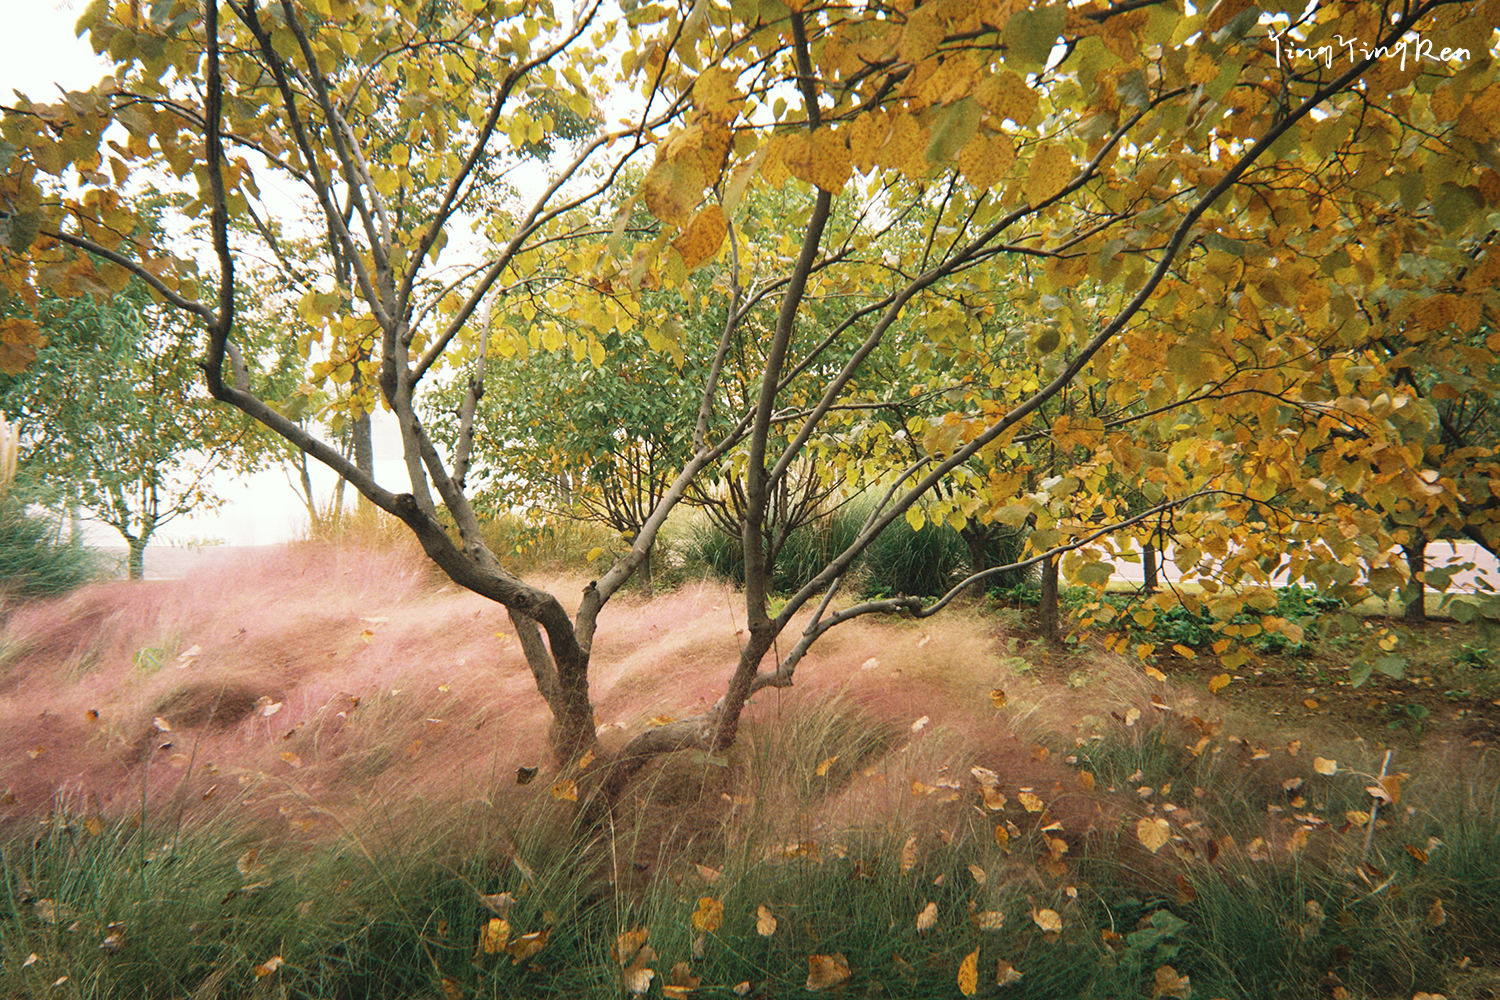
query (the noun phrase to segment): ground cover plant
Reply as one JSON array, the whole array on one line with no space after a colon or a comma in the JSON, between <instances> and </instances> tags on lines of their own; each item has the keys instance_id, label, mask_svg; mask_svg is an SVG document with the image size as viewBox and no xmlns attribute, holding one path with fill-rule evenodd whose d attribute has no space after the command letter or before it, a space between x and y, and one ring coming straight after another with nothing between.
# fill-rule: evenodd
<instances>
[{"instance_id":1,"label":"ground cover plant","mask_svg":"<svg viewBox=\"0 0 1500 1000\"><path fill-rule=\"evenodd\" d=\"M549 719L526 694L530 670L493 605L444 583L413 548L304 543L180 581L103 584L20 610L5 627L0 685L0 990L8 995L253 997L800 996L813 992L901 997L1490 996L1500 983L1492 926L1500 907L1500 784L1493 743L1440 714L1420 737L1333 714L1271 715L1248 679L1214 691L1189 661L1167 664L1167 683L1102 647L1109 632L1088 632L1067 655L1046 651L1013 612L977 601L944 621L862 623L832 638L819 671L792 691L765 691L752 707L744 737L729 753L665 756L646 769L605 823L572 809L576 775L539 752ZM734 650L720 623L735 612L733 587L711 582L626 600L623 651L601 659L600 740L606 748L658 711L692 712Z\"/></svg>"}]
</instances>

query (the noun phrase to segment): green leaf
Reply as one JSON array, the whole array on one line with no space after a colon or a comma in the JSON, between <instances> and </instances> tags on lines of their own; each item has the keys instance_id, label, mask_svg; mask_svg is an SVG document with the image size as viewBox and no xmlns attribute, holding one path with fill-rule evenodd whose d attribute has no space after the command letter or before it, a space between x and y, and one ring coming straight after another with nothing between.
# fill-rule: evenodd
<instances>
[{"instance_id":1,"label":"green leaf","mask_svg":"<svg viewBox=\"0 0 1500 1000\"><path fill-rule=\"evenodd\" d=\"M1004 33L1007 50L1007 61L1017 61L1026 66L1042 66L1046 64L1053 48L1064 29L1066 18L1064 9L1060 6L1033 10L1023 10L1012 14Z\"/></svg>"},{"instance_id":2,"label":"green leaf","mask_svg":"<svg viewBox=\"0 0 1500 1000\"><path fill-rule=\"evenodd\" d=\"M18 254L26 252L35 240L40 228L40 215L35 212L19 212L10 216L7 242L11 251Z\"/></svg>"},{"instance_id":3,"label":"green leaf","mask_svg":"<svg viewBox=\"0 0 1500 1000\"><path fill-rule=\"evenodd\" d=\"M1398 680L1404 678L1409 662L1405 657L1397 655L1386 655L1375 659L1373 665L1374 669L1384 675Z\"/></svg>"},{"instance_id":4,"label":"green leaf","mask_svg":"<svg viewBox=\"0 0 1500 1000\"><path fill-rule=\"evenodd\" d=\"M1115 567L1111 563L1097 562L1086 563L1077 570L1076 577L1077 581L1089 587L1104 587L1113 576Z\"/></svg>"},{"instance_id":5,"label":"green leaf","mask_svg":"<svg viewBox=\"0 0 1500 1000\"><path fill-rule=\"evenodd\" d=\"M981 109L973 97L966 97L942 109L938 115L926 151L926 159L931 163L951 162L975 134L981 117Z\"/></svg>"},{"instance_id":6,"label":"green leaf","mask_svg":"<svg viewBox=\"0 0 1500 1000\"><path fill-rule=\"evenodd\" d=\"M1351 664L1349 672L1350 682L1353 687L1357 688L1363 685L1369 678L1372 672L1372 664L1367 660L1357 660Z\"/></svg>"},{"instance_id":7,"label":"green leaf","mask_svg":"<svg viewBox=\"0 0 1500 1000\"><path fill-rule=\"evenodd\" d=\"M1465 228L1485 204L1483 197L1475 186L1460 186L1452 182L1443 182L1432 202L1433 216L1445 233L1454 233Z\"/></svg>"}]
</instances>

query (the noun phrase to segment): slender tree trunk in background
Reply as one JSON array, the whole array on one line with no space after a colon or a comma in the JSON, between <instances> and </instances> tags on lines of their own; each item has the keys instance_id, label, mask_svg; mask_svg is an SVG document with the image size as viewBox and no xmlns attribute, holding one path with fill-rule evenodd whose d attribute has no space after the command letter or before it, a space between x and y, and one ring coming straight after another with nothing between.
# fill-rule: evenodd
<instances>
[{"instance_id":1,"label":"slender tree trunk in background","mask_svg":"<svg viewBox=\"0 0 1500 1000\"><path fill-rule=\"evenodd\" d=\"M1425 533L1414 529L1411 540L1401 546L1407 562L1411 584L1416 590L1416 596L1406 603L1404 618L1408 621L1425 621L1427 617L1425 606L1425 586L1421 579L1425 569L1425 550L1428 540Z\"/></svg>"},{"instance_id":2,"label":"slender tree trunk in background","mask_svg":"<svg viewBox=\"0 0 1500 1000\"><path fill-rule=\"evenodd\" d=\"M1059 611L1059 583L1058 556L1042 562L1041 598L1038 612L1040 636L1049 647L1060 645Z\"/></svg>"},{"instance_id":3,"label":"slender tree trunk in background","mask_svg":"<svg viewBox=\"0 0 1500 1000\"><path fill-rule=\"evenodd\" d=\"M1158 589L1158 552L1154 544L1148 543L1143 546L1142 552L1144 589L1148 593L1156 593Z\"/></svg>"},{"instance_id":4,"label":"slender tree trunk in background","mask_svg":"<svg viewBox=\"0 0 1500 1000\"><path fill-rule=\"evenodd\" d=\"M147 538L126 535L129 547L128 562L128 575L130 580L142 580L144 576L144 553L147 543Z\"/></svg>"}]
</instances>

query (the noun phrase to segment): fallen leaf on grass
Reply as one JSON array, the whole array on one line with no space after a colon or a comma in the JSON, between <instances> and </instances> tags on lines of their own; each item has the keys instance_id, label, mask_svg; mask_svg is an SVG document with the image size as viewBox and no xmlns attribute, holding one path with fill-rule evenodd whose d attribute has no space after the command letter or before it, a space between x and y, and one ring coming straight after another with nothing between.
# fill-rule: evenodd
<instances>
[{"instance_id":1,"label":"fallen leaf on grass","mask_svg":"<svg viewBox=\"0 0 1500 1000\"><path fill-rule=\"evenodd\" d=\"M805 986L808 991L815 992L830 988L848 980L851 976L847 960L841 952L830 955L812 955L808 956L809 972Z\"/></svg>"},{"instance_id":2,"label":"fallen leaf on grass","mask_svg":"<svg viewBox=\"0 0 1500 1000\"><path fill-rule=\"evenodd\" d=\"M1216 694L1220 691L1230 685L1232 679L1230 675L1226 673L1223 673L1213 676L1208 683L1208 688L1211 694Z\"/></svg>"},{"instance_id":3,"label":"fallen leaf on grass","mask_svg":"<svg viewBox=\"0 0 1500 1000\"><path fill-rule=\"evenodd\" d=\"M916 926L919 933L925 932L936 925L938 917L938 905L934 902L927 902L917 917Z\"/></svg>"},{"instance_id":4,"label":"fallen leaf on grass","mask_svg":"<svg viewBox=\"0 0 1500 1000\"><path fill-rule=\"evenodd\" d=\"M253 971L256 978L260 979L272 974L278 970L284 963L282 957L278 955L268 959L263 963L255 967Z\"/></svg>"},{"instance_id":5,"label":"fallen leaf on grass","mask_svg":"<svg viewBox=\"0 0 1500 1000\"><path fill-rule=\"evenodd\" d=\"M509 941L510 927L507 920L495 916L489 920L481 930L480 949L484 954L496 954L504 952Z\"/></svg>"},{"instance_id":6,"label":"fallen leaf on grass","mask_svg":"<svg viewBox=\"0 0 1500 1000\"><path fill-rule=\"evenodd\" d=\"M996 985L1004 987L1014 984L1022 978L1022 974L1018 971L1007 960L999 959L997 965Z\"/></svg>"},{"instance_id":7,"label":"fallen leaf on grass","mask_svg":"<svg viewBox=\"0 0 1500 1000\"><path fill-rule=\"evenodd\" d=\"M997 688L990 691L990 699L996 709L1005 707L1008 701L1007 695L1004 690Z\"/></svg>"},{"instance_id":8,"label":"fallen leaf on grass","mask_svg":"<svg viewBox=\"0 0 1500 1000\"><path fill-rule=\"evenodd\" d=\"M978 980L978 948L965 957L960 965L957 977L957 982L960 992L965 996L972 996L977 992Z\"/></svg>"},{"instance_id":9,"label":"fallen leaf on grass","mask_svg":"<svg viewBox=\"0 0 1500 1000\"><path fill-rule=\"evenodd\" d=\"M1166 820L1159 817L1148 817L1140 820L1137 825L1137 836L1140 843L1153 854L1158 852L1171 840L1171 829L1169 824Z\"/></svg>"},{"instance_id":10,"label":"fallen leaf on grass","mask_svg":"<svg viewBox=\"0 0 1500 1000\"><path fill-rule=\"evenodd\" d=\"M1337 770L1337 760L1323 758L1319 756L1315 756L1313 762L1313 768L1316 773L1326 776L1331 776L1335 774Z\"/></svg>"},{"instance_id":11,"label":"fallen leaf on grass","mask_svg":"<svg viewBox=\"0 0 1500 1000\"><path fill-rule=\"evenodd\" d=\"M982 931L998 931L1003 926L1005 917L1003 911L985 910L975 914L973 919L977 928Z\"/></svg>"},{"instance_id":12,"label":"fallen leaf on grass","mask_svg":"<svg viewBox=\"0 0 1500 1000\"><path fill-rule=\"evenodd\" d=\"M565 779L555 784L551 790L551 794L557 801L569 801L576 802L578 798L577 783L570 779Z\"/></svg>"},{"instance_id":13,"label":"fallen leaf on grass","mask_svg":"<svg viewBox=\"0 0 1500 1000\"><path fill-rule=\"evenodd\" d=\"M1447 923L1448 918L1443 906L1441 898L1435 900L1427 915L1426 921L1430 927L1438 927Z\"/></svg>"},{"instance_id":14,"label":"fallen leaf on grass","mask_svg":"<svg viewBox=\"0 0 1500 1000\"><path fill-rule=\"evenodd\" d=\"M493 894L477 894L478 901L483 906L488 909L502 920L508 920L511 909L515 902L514 896L508 892Z\"/></svg>"},{"instance_id":15,"label":"fallen leaf on grass","mask_svg":"<svg viewBox=\"0 0 1500 1000\"><path fill-rule=\"evenodd\" d=\"M772 912L768 907L761 905L757 910L756 930L761 937L770 937L775 934L778 923Z\"/></svg>"},{"instance_id":16,"label":"fallen leaf on grass","mask_svg":"<svg viewBox=\"0 0 1500 1000\"><path fill-rule=\"evenodd\" d=\"M1032 919L1041 930L1048 933L1060 933L1063 926L1062 918L1055 910L1049 909L1033 910Z\"/></svg>"},{"instance_id":17,"label":"fallen leaf on grass","mask_svg":"<svg viewBox=\"0 0 1500 1000\"><path fill-rule=\"evenodd\" d=\"M538 932L534 932L520 936L506 946L506 952L511 955L514 966L523 961L534 956L544 948L550 938L551 928Z\"/></svg>"},{"instance_id":18,"label":"fallen leaf on grass","mask_svg":"<svg viewBox=\"0 0 1500 1000\"><path fill-rule=\"evenodd\" d=\"M1167 996L1180 998L1186 1000L1190 994L1190 976L1179 976L1174 968L1170 966L1161 966L1155 972L1154 976L1153 997L1160 997Z\"/></svg>"},{"instance_id":19,"label":"fallen leaf on grass","mask_svg":"<svg viewBox=\"0 0 1500 1000\"><path fill-rule=\"evenodd\" d=\"M699 899L697 908L691 916L691 923L695 930L706 933L716 932L722 924L723 910L723 902L713 897L704 896Z\"/></svg>"}]
</instances>

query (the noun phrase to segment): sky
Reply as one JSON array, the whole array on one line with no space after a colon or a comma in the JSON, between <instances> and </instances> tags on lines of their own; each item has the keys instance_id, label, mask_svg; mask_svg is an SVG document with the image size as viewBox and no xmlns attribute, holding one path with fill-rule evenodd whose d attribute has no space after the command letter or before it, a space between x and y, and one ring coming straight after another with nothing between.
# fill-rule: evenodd
<instances>
[{"instance_id":1,"label":"sky","mask_svg":"<svg viewBox=\"0 0 1500 1000\"><path fill-rule=\"evenodd\" d=\"M108 63L94 54L86 39L77 38L74 26L87 0L0 0L0 22L6 26L0 33L0 103L10 103L17 89L37 101L49 101L58 94L57 86L72 90L87 89L111 71ZM269 545L304 535L308 518L284 471L278 468L249 476L219 477L214 484L226 503L214 513L175 519L156 534L152 544L180 546L213 543L236 545ZM400 483L399 441L391 417L377 413L375 439L377 477L385 484ZM121 546L124 541L111 528L90 524L85 536L90 545ZM331 474L315 474L314 487L325 504L331 496L334 482Z\"/></svg>"}]
</instances>

